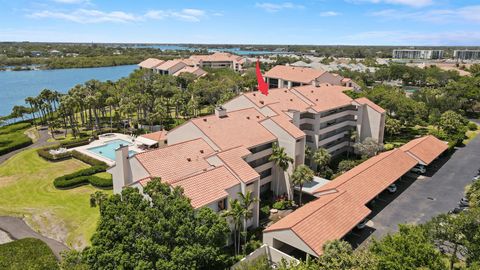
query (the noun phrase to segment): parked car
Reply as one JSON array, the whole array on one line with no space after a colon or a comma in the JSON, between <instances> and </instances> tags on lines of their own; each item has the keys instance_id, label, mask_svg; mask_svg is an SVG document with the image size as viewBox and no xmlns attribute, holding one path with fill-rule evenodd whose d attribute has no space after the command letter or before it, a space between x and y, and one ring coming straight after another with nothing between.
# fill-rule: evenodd
<instances>
[{"instance_id":1,"label":"parked car","mask_svg":"<svg viewBox=\"0 0 480 270\"><path fill-rule=\"evenodd\" d=\"M363 229L365 228L367 223L369 220L366 218L364 219L358 224L357 224L356 228L359 229Z\"/></svg>"},{"instance_id":2,"label":"parked car","mask_svg":"<svg viewBox=\"0 0 480 270\"><path fill-rule=\"evenodd\" d=\"M395 193L397 191L397 187L396 184L391 184L393 185L390 185L387 189L389 193Z\"/></svg>"},{"instance_id":3,"label":"parked car","mask_svg":"<svg viewBox=\"0 0 480 270\"><path fill-rule=\"evenodd\" d=\"M426 170L425 166L421 165L418 165L414 167L411 169L411 173L412 172L420 174L423 174L427 171Z\"/></svg>"},{"instance_id":4,"label":"parked car","mask_svg":"<svg viewBox=\"0 0 480 270\"><path fill-rule=\"evenodd\" d=\"M469 205L469 200L465 197L461 198L461 199L459 203L459 206L468 207Z\"/></svg>"},{"instance_id":5,"label":"parked car","mask_svg":"<svg viewBox=\"0 0 480 270\"><path fill-rule=\"evenodd\" d=\"M452 210L447 213L451 214L457 214L461 212L469 209L469 207L463 206L458 206L456 207Z\"/></svg>"},{"instance_id":6,"label":"parked car","mask_svg":"<svg viewBox=\"0 0 480 270\"><path fill-rule=\"evenodd\" d=\"M475 176L472 180L472 182L478 181L480 179L480 175Z\"/></svg>"}]
</instances>

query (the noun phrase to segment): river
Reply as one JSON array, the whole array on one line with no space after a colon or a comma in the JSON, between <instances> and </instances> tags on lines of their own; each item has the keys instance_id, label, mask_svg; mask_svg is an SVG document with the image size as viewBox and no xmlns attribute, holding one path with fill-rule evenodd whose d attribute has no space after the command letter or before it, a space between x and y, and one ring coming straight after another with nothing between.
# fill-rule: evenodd
<instances>
[{"instance_id":1,"label":"river","mask_svg":"<svg viewBox=\"0 0 480 270\"><path fill-rule=\"evenodd\" d=\"M48 70L18 71L4 71L0 72L0 116L8 115L14 105L25 105L24 99L31 96L36 96L45 88L65 93L71 88L77 84L83 83L92 79L96 79L101 81L116 80L129 75L138 66L134 65L127 65L123 66L90 68L62 69Z\"/></svg>"}]
</instances>

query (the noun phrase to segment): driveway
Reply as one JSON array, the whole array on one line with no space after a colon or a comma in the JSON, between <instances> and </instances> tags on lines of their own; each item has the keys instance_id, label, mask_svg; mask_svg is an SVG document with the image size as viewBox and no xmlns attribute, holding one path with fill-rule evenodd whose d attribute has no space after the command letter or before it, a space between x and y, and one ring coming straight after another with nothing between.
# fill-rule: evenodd
<instances>
[{"instance_id":1,"label":"driveway","mask_svg":"<svg viewBox=\"0 0 480 270\"><path fill-rule=\"evenodd\" d=\"M480 167L480 136L478 136L466 146L458 149L450 156L443 157L431 164L425 176L415 177L404 177L397 182L398 190L395 194L381 194L376 202L371 206L372 212L368 227L361 231L355 230L349 235L344 238L355 246L362 244L373 237L380 238L388 233L394 232L398 230L398 224L416 224L423 223L436 216L442 213L446 213L455 207L464 194L465 186L471 183L471 179L476 175L477 171Z\"/></svg>"},{"instance_id":2,"label":"driveway","mask_svg":"<svg viewBox=\"0 0 480 270\"><path fill-rule=\"evenodd\" d=\"M10 238L14 239L14 240L18 239L29 238L35 238L40 240L46 243L52 250L58 259L61 259L60 253L63 251L70 250L64 244L50 238L48 238L34 231L21 219L16 217L0 216L0 230L6 232Z\"/></svg>"}]
</instances>

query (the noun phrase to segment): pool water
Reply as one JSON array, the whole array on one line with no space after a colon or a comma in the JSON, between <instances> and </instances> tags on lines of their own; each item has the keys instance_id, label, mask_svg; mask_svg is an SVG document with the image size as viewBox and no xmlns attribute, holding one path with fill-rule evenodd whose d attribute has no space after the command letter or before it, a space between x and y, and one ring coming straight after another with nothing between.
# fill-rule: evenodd
<instances>
[{"instance_id":1,"label":"pool water","mask_svg":"<svg viewBox=\"0 0 480 270\"><path fill-rule=\"evenodd\" d=\"M121 144L122 145L131 145L133 144L129 142L124 140L118 139L114 140L108 141L103 145L89 148L87 150L110 160L115 161L115 150L119 148ZM131 156L137 153L136 151L130 150L129 151L129 156Z\"/></svg>"}]
</instances>

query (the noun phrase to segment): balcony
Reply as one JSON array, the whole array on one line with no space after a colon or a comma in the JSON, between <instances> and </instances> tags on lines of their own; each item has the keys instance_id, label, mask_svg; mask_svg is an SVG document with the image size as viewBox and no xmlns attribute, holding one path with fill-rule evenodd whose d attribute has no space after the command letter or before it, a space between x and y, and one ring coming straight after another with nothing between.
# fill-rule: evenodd
<instances>
[{"instance_id":1,"label":"balcony","mask_svg":"<svg viewBox=\"0 0 480 270\"><path fill-rule=\"evenodd\" d=\"M314 131L314 128L313 124L308 123L304 123L300 125L299 128L303 131L307 130L310 131Z\"/></svg>"},{"instance_id":2,"label":"balcony","mask_svg":"<svg viewBox=\"0 0 480 270\"><path fill-rule=\"evenodd\" d=\"M356 106L352 105L348 106L347 106L339 108L325 112L321 113L321 118L323 118L332 115L347 111L353 111L353 112L357 111L357 110Z\"/></svg>"},{"instance_id":3,"label":"balcony","mask_svg":"<svg viewBox=\"0 0 480 270\"><path fill-rule=\"evenodd\" d=\"M257 159L253 161L247 163L253 168L256 168L263 165L268 163L271 162L269 159L270 156L264 156L264 157Z\"/></svg>"},{"instance_id":4,"label":"balcony","mask_svg":"<svg viewBox=\"0 0 480 270\"><path fill-rule=\"evenodd\" d=\"M357 112L356 110L344 110L346 111L337 112L339 113L330 114L327 116L320 117L320 123L324 123L327 122L340 118L347 116L354 116L358 113Z\"/></svg>"},{"instance_id":5,"label":"balcony","mask_svg":"<svg viewBox=\"0 0 480 270\"><path fill-rule=\"evenodd\" d=\"M319 136L319 141L322 141L330 138L331 137L341 133L348 134L344 132L348 132L350 130L354 131L356 129L350 126L345 126L338 129L331 131L327 133L325 133Z\"/></svg>"}]
</instances>

